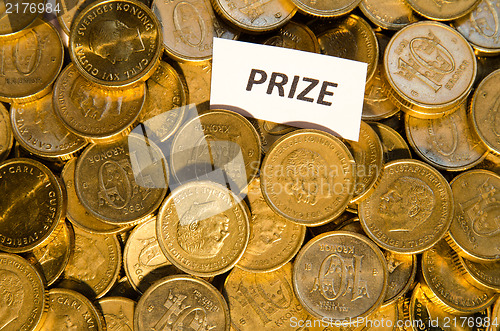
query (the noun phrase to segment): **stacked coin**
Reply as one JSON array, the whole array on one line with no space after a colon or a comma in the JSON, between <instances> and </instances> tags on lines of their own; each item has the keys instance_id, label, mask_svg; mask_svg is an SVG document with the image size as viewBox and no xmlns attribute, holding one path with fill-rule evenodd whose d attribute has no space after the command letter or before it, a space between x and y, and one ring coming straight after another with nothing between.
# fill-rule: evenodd
<instances>
[{"instance_id":1,"label":"stacked coin","mask_svg":"<svg viewBox=\"0 0 500 331\"><path fill-rule=\"evenodd\" d=\"M97 2L81 1L34 2L23 12L23 3L4 1L5 12L0 18L0 243L0 330L252 330L259 328L266 330L500 330L500 83L500 2L496 0L319 0L196 0L170 1L106 0ZM224 109L209 109L212 37L240 40L367 62L368 68L359 141L349 141L328 133L245 117Z\"/></svg>"}]
</instances>

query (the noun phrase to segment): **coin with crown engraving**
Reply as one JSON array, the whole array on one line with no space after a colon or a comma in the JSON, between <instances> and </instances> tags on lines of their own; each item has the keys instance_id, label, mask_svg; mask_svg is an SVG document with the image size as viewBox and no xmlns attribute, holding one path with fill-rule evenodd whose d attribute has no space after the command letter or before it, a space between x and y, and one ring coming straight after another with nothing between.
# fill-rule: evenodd
<instances>
[{"instance_id":1,"label":"coin with crown engraving","mask_svg":"<svg viewBox=\"0 0 500 331\"><path fill-rule=\"evenodd\" d=\"M0 330L13 331L22 330L31 331L38 330L46 316L48 299L44 288L45 284L42 278L36 269L27 261L17 255L12 254L0 253L0 306L2 312L0 322Z\"/></svg>"},{"instance_id":2,"label":"coin with crown engraving","mask_svg":"<svg viewBox=\"0 0 500 331\"><path fill-rule=\"evenodd\" d=\"M66 193L56 176L43 164L35 160L22 158L15 158L7 160L0 164L0 188L2 188L2 197L0 201L0 250L14 253L27 252L50 241L60 228L59 226L64 220L66 209Z\"/></svg>"},{"instance_id":3,"label":"coin with crown engraving","mask_svg":"<svg viewBox=\"0 0 500 331\"><path fill-rule=\"evenodd\" d=\"M162 34L159 21L149 7L138 1L132 0L106 0L87 6L75 19L70 33L69 52L72 60L80 73L89 80L102 85L115 86L122 86L145 80L151 76L158 65L162 49Z\"/></svg>"},{"instance_id":4,"label":"coin with crown engraving","mask_svg":"<svg viewBox=\"0 0 500 331\"><path fill-rule=\"evenodd\" d=\"M229 329L230 320L227 303L217 289L207 282L201 279L186 275L172 276L163 278L152 285L144 294L140 299L135 310L134 323L134 330L158 330L181 329L224 331Z\"/></svg>"},{"instance_id":5,"label":"coin with crown engraving","mask_svg":"<svg viewBox=\"0 0 500 331\"><path fill-rule=\"evenodd\" d=\"M185 272L201 277L212 276L224 273L233 267L240 259L248 243L249 233L249 213L244 202L231 191L221 184L208 181L197 181L185 184L176 188L164 202L158 213L156 232L160 248L167 258L177 267Z\"/></svg>"},{"instance_id":6,"label":"coin with crown engraving","mask_svg":"<svg viewBox=\"0 0 500 331\"><path fill-rule=\"evenodd\" d=\"M132 331L134 327L134 317L136 302L130 299L122 297L107 297L99 300L99 305L102 310L102 312L105 322L108 331Z\"/></svg>"},{"instance_id":7,"label":"coin with crown engraving","mask_svg":"<svg viewBox=\"0 0 500 331\"><path fill-rule=\"evenodd\" d=\"M386 294L388 273L386 260L378 247L365 236L350 232L342 231L335 231L316 236L301 249L294 262L293 279L294 290L299 300L306 310L319 319L347 320L366 316L372 312L380 306Z\"/></svg>"},{"instance_id":8,"label":"coin with crown engraving","mask_svg":"<svg viewBox=\"0 0 500 331\"><path fill-rule=\"evenodd\" d=\"M360 203L359 208L360 221L367 235L381 247L394 252L409 254L414 254L430 248L443 237L448 230L453 217L454 205L451 189L445 178L436 170L430 166L420 161L408 159L403 159L390 162L385 165L379 184L372 194Z\"/></svg>"},{"instance_id":9,"label":"coin with crown engraving","mask_svg":"<svg viewBox=\"0 0 500 331\"><path fill-rule=\"evenodd\" d=\"M60 330L91 330L102 331L106 330L105 323L100 311L93 305L91 301L81 294L72 290L60 288L54 288L49 291L49 310L47 318L42 326L41 331Z\"/></svg>"}]
</instances>

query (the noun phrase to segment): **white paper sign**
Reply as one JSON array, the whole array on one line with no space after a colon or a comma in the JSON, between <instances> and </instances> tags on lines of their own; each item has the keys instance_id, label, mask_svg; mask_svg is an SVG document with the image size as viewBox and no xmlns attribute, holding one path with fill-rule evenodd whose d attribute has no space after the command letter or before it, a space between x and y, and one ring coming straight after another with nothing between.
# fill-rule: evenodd
<instances>
[{"instance_id":1,"label":"white paper sign","mask_svg":"<svg viewBox=\"0 0 500 331\"><path fill-rule=\"evenodd\" d=\"M347 139L358 141L366 78L367 64L360 62L330 56L284 48L236 41L218 38L214 38L210 104L212 108L221 108L233 110L245 116L306 128L316 128L335 133Z\"/></svg>"}]
</instances>

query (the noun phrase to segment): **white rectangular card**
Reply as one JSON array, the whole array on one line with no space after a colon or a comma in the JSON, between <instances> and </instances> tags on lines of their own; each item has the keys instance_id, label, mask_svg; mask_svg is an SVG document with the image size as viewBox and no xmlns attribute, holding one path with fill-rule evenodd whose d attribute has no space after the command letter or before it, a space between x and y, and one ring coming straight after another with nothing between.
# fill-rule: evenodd
<instances>
[{"instance_id":1,"label":"white rectangular card","mask_svg":"<svg viewBox=\"0 0 500 331\"><path fill-rule=\"evenodd\" d=\"M331 56L284 48L236 41L218 38L214 38L210 105L212 109L220 108L233 110L245 116L305 128L316 128L335 133L347 139L358 141L365 86L367 67L366 63L339 58Z\"/></svg>"}]
</instances>

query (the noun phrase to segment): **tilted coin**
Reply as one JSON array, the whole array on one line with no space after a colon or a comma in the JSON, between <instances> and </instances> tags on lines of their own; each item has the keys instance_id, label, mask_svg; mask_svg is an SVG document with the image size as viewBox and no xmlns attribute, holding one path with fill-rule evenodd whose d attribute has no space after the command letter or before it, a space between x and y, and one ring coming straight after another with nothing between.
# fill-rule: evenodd
<instances>
[{"instance_id":1,"label":"tilted coin","mask_svg":"<svg viewBox=\"0 0 500 331\"><path fill-rule=\"evenodd\" d=\"M247 271L256 272L262 272L271 271L279 268L291 260L296 254L302 245L306 231L306 227L302 225L294 223L283 217L275 213L267 204L262 194L260 186L260 179L256 179L250 184L247 195L252 216L250 222L250 238L246 249L237 266Z\"/></svg>"},{"instance_id":2,"label":"tilted coin","mask_svg":"<svg viewBox=\"0 0 500 331\"><path fill-rule=\"evenodd\" d=\"M469 315L463 315L459 316L448 313L432 302L424 293L420 285L417 285L413 291L410 301L409 312L410 322L405 325L409 325L409 330L418 331L445 330L479 331L486 330L486 327L492 323L487 323L489 317L488 310ZM473 321L472 325L465 323L468 321ZM462 324L460 321L467 321ZM494 322L492 318L490 322Z\"/></svg>"},{"instance_id":3,"label":"tilted coin","mask_svg":"<svg viewBox=\"0 0 500 331\"><path fill-rule=\"evenodd\" d=\"M173 135L182 123L184 116L184 109L180 107L187 105L188 95L180 76L172 66L162 60L159 66L151 77L147 82L147 95L143 110L140 114L140 120L147 127L148 137L151 132L154 136L149 138L161 141L165 141Z\"/></svg>"},{"instance_id":4,"label":"tilted coin","mask_svg":"<svg viewBox=\"0 0 500 331\"><path fill-rule=\"evenodd\" d=\"M408 114L405 118L405 123L406 135L410 144L420 157L430 164L437 168L452 171L460 171L468 169L479 163L486 155L488 151L468 122L465 102L456 110L439 118L431 119L419 119Z\"/></svg>"},{"instance_id":5,"label":"tilted coin","mask_svg":"<svg viewBox=\"0 0 500 331\"><path fill-rule=\"evenodd\" d=\"M45 166L39 162L30 159L20 158L7 160L0 164L0 186L2 190L2 197L0 201L0 250L15 253L30 251L38 246L50 241L60 228L59 225L63 222L66 211L66 192L62 187L57 177Z\"/></svg>"},{"instance_id":6,"label":"tilted coin","mask_svg":"<svg viewBox=\"0 0 500 331\"><path fill-rule=\"evenodd\" d=\"M52 25L41 20L36 20L31 28L8 39L2 42L0 46L0 53L3 54L1 59L0 74L3 78L0 87L0 100L8 102L25 102L39 98L49 92L52 84L61 70L63 63L63 46L60 35Z\"/></svg>"},{"instance_id":7,"label":"tilted coin","mask_svg":"<svg viewBox=\"0 0 500 331\"><path fill-rule=\"evenodd\" d=\"M230 321L228 307L222 295L212 285L205 281L191 276L184 275L180 276L170 276L158 281L146 291L137 304L134 319L134 330L160 330L177 329L208 330L221 331L228 330Z\"/></svg>"},{"instance_id":8,"label":"tilted coin","mask_svg":"<svg viewBox=\"0 0 500 331\"><path fill-rule=\"evenodd\" d=\"M127 240L124 251L123 260L124 269L128 279L133 288L142 293L143 293L156 281L166 276L181 273L178 269L169 262L161 250L156 235L156 218L152 219L137 226L132 232Z\"/></svg>"},{"instance_id":9,"label":"tilted coin","mask_svg":"<svg viewBox=\"0 0 500 331\"><path fill-rule=\"evenodd\" d=\"M91 82L83 77L72 63L62 71L55 84L53 96L54 100L54 107L57 115L68 130L80 136L96 141L111 140L126 134L139 116L146 96L146 86L143 82L120 88L107 88Z\"/></svg>"},{"instance_id":10,"label":"tilted coin","mask_svg":"<svg viewBox=\"0 0 500 331\"><path fill-rule=\"evenodd\" d=\"M500 175L500 155L494 154L495 153L490 153L486 155L486 156L478 165L473 168L476 169L482 169L491 171L499 175Z\"/></svg>"},{"instance_id":11,"label":"tilted coin","mask_svg":"<svg viewBox=\"0 0 500 331\"><path fill-rule=\"evenodd\" d=\"M452 248L456 250L459 254L469 259L487 261L500 260L500 176L492 172L484 170L470 170L455 177L451 183L455 205L455 215L450 227L447 239Z\"/></svg>"},{"instance_id":12,"label":"tilted coin","mask_svg":"<svg viewBox=\"0 0 500 331\"><path fill-rule=\"evenodd\" d=\"M235 39L240 35L238 31L230 27L214 14L212 7L209 0L174 0L170 1L154 0L152 6L152 11L159 20L163 33L163 45L168 55L173 58L179 61L200 61L212 59L213 38Z\"/></svg>"},{"instance_id":13,"label":"tilted coin","mask_svg":"<svg viewBox=\"0 0 500 331\"><path fill-rule=\"evenodd\" d=\"M145 80L151 76L158 64L162 49L162 35L159 22L149 7L138 1L132 0L107 0L89 5L75 18L70 35L69 50L71 58L80 73L89 80L102 85L117 86L122 86Z\"/></svg>"},{"instance_id":14,"label":"tilted coin","mask_svg":"<svg viewBox=\"0 0 500 331\"><path fill-rule=\"evenodd\" d=\"M7 158L11 150L14 141L12 129L10 122L9 113L3 104L0 104L0 162Z\"/></svg>"},{"instance_id":15,"label":"tilted coin","mask_svg":"<svg viewBox=\"0 0 500 331\"><path fill-rule=\"evenodd\" d=\"M73 24L74 20L82 10L83 10L93 2L92 0L57 0L55 4L58 4L60 8L60 12L58 13L57 18L59 25L64 32L69 36L71 27Z\"/></svg>"},{"instance_id":16,"label":"tilted coin","mask_svg":"<svg viewBox=\"0 0 500 331\"><path fill-rule=\"evenodd\" d=\"M453 314L468 313L470 314L479 312L483 310L493 303L496 298L494 291L489 291L478 288L469 283L463 275L466 272L461 267L458 255L449 246L444 239L422 254L422 272L425 283L421 283L422 289L428 298L442 309Z\"/></svg>"},{"instance_id":17,"label":"tilted coin","mask_svg":"<svg viewBox=\"0 0 500 331\"><path fill-rule=\"evenodd\" d=\"M178 64L185 79L188 91L189 103L195 104L198 111L205 111L210 108L209 101L210 97L211 77L212 64L211 61L201 61L199 62L179 62Z\"/></svg>"},{"instance_id":18,"label":"tilted coin","mask_svg":"<svg viewBox=\"0 0 500 331\"><path fill-rule=\"evenodd\" d=\"M107 331L132 331L134 327L134 316L136 303L133 300L121 297L107 297L99 300L99 306L101 307L103 316L105 321Z\"/></svg>"},{"instance_id":19,"label":"tilted coin","mask_svg":"<svg viewBox=\"0 0 500 331\"><path fill-rule=\"evenodd\" d=\"M465 15L475 8L475 6L482 0L408 0L408 4L418 13L423 16L430 19L445 21L456 19Z\"/></svg>"},{"instance_id":20,"label":"tilted coin","mask_svg":"<svg viewBox=\"0 0 500 331\"><path fill-rule=\"evenodd\" d=\"M330 0L310 1L302 0L292 0L295 5L303 12L312 15L322 17L335 17L343 15L348 13L354 9L360 2L362 0L340 0L336 1Z\"/></svg>"},{"instance_id":21,"label":"tilted coin","mask_svg":"<svg viewBox=\"0 0 500 331\"><path fill-rule=\"evenodd\" d=\"M497 0L482 0L469 14L458 19L453 22L453 26L468 40L479 55L497 55L500 51L500 24L500 2Z\"/></svg>"},{"instance_id":22,"label":"tilted coin","mask_svg":"<svg viewBox=\"0 0 500 331\"><path fill-rule=\"evenodd\" d=\"M47 318L41 328L41 331L62 330L94 330L99 331L106 330L105 323L99 310L93 305L91 301L81 294L75 291L59 288L54 288L49 291L49 310Z\"/></svg>"},{"instance_id":23,"label":"tilted coin","mask_svg":"<svg viewBox=\"0 0 500 331\"><path fill-rule=\"evenodd\" d=\"M10 111L12 128L16 140L22 147L30 152L42 157L58 158L64 160L73 157L75 153L86 145L87 141L67 130L56 115L53 106L52 100L52 95L47 95L38 100L26 103L18 104L13 104Z\"/></svg>"},{"instance_id":24,"label":"tilted coin","mask_svg":"<svg viewBox=\"0 0 500 331\"><path fill-rule=\"evenodd\" d=\"M25 259L13 254L0 253L0 290L2 294L0 297L2 310L0 322L0 329L8 331L23 330L31 331L38 330L40 325L44 320L46 316L48 299L45 291L43 279L33 266L28 263Z\"/></svg>"},{"instance_id":25,"label":"tilted coin","mask_svg":"<svg viewBox=\"0 0 500 331\"><path fill-rule=\"evenodd\" d=\"M211 0L214 10L225 19L235 26L246 31L255 33L271 31L285 25L293 16L297 9L292 1L288 0L269 0L265 1L259 0L246 1L240 0L232 0L226 1L216 0Z\"/></svg>"},{"instance_id":26,"label":"tilted coin","mask_svg":"<svg viewBox=\"0 0 500 331\"><path fill-rule=\"evenodd\" d=\"M338 230L342 230L363 233L362 229L356 214L352 213L348 211L346 211L340 215L330 222L320 226L314 227L309 227L306 229L311 233L313 237L323 233ZM353 230L358 228L356 222L359 226L360 232ZM343 229L344 225L347 228ZM351 227L352 224L356 224Z\"/></svg>"},{"instance_id":27,"label":"tilted coin","mask_svg":"<svg viewBox=\"0 0 500 331\"><path fill-rule=\"evenodd\" d=\"M412 24L397 32L392 38L386 49L384 56L384 65L387 78L392 90L390 96L406 110L411 112L415 117L437 117L463 102L471 90L476 74L476 60L472 48L462 36L455 30L441 23L427 21Z\"/></svg>"},{"instance_id":28,"label":"tilted coin","mask_svg":"<svg viewBox=\"0 0 500 331\"><path fill-rule=\"evenodd\" d=\"M414 14L412 9L405 0L362 0L359 5L360 9L371 22L382 28L392 30L398 30L410 24L419 21Z\"/></svg>"},{"instance_id":29,"label":"tilted coin","mask_svg":"<svg viewBox=\"0 0 500 331\"><path fill-rule=\"evenodd\" d=\"M231 327L236 330L242 331L251 330L255 330L259 328L267 330L296 330L291 327L292 323L301 321L305 323L313 319L310 315L301 305L294 292L292 284L292 264L288 263L278 269L267 273L252 273L238 268L234 268L225 280L223 294L227 300L231 317Z\"/></svg>"},{"instance_id":30,"label":"tilted coin","mask_svg":"<svg viewBox=\"0 0 500 331\"><path fill-rule=\"evenodd\" d=\"M305 25L291 21L270 36L266 36L262 43L268 45L312 52L319 53L319 46L317 38L313 32Z\"/></svg>"},{"instance_id":31,"label":"tilted coin","mask_svg":"<svg viewBox=\"0 0 500 331\"><path fill-rule=\"evenodd\" d=\"M326 233L315 237L302 248L294 262L293 281L294 290L305 309L319 319L347 320L366 316L379 307L384 299L387 287L387 266L384 256L378 247L366 237L355 233L340 231Z\"/></svg>"},{"instance_id":32,"label":"tilted coin","mask_svg":"<svg viewBox=\"0 0 500 331\"><path fill-rule=\"evenodd\" d=\"M212 110L212 111L204 113L188 122L180 129L173 140L170 155L173 174L180 185L193 179L217 181L222 184L229 182L233 191L242 191L252 180L259 170L261 156L259 136L251 123L242 116L234 112L222 110Z\"/></svg>"},{"instance_id":33,"label":"tilted coin","mask_svg":"<svg viewBox=\"0 0 500 331\"><path fill-rule=\"evenodd\" d=\"M369 124L377 134L381 142L383 149L383 162L386 163L399 159L407 159L411 158L411 152L406 142L402 136L396 131L390 127L381 123L374 122Z\"/></svg>"},{"instance_id":34,"label":"tilted coin","mask_svg":"<svg viewBox=\"0 0 500 331\"><path fill-rule=\"evenodd\" d=\"M67 162L62 171L61 176L66 188L68 198L67 211L66 216L73 225L79 228L92 233L111 234L120 232L126 229L124 226L114 225L106 223L98 219L87 211L80 201L75 190L75 184L74 177L77 159L73 158Z\"/></svg>"},{"instance_id":35,"label":"tilted coin","mask_svg":"<svg viewBox=\"0 0 500 331\"><path fill-rule=\"evenodd\" d=\"M444 236L448 229L452 220L454 208L453 197L450 186L444 177L436 170L421 161L406 159L391 162L385 165L379 184L372 194L360 203L359 210L360 220L367 235L381 247L394 252L409 254L414 254L430 248Z\"/></svg>"},{"instance_id":36,"label":"tilted coin","mask_svg":"<svg viewBox=\"0 0 500 331\"><path fill-rule=\"evenodd\" d=\"M353 157L343 142L330 134L314 130L297 130L284 136L275 143L264 159L261 169L261 186L263 195L270 207L279 214L297 223L309 226L317 226L330 222L344 212L348 203L352 199L355 180L355 165Z\"/></svg>"},{"instance_id":37,"label":"tilted coin","mask_svg":"<svg viewBox=\"0 0 500 331\"><path fill-rule=\"evenodd\" d=\"M350 202L353 203L358 203L367 197L376 186L376 184L382 172L383 166L383 148L377 134L367 123L362 121L360 126L359 137L359 141L350 141L346 140L345 142L352 154L356 163L356 182L353 197Z\"/></svg>"},{"instance_id":38,"label":"tilted coin","mask_svg":"<svg viewBox=\"0 0 500 331\"><path fill-rule=\"evenodd\" d=\"M18 10L23 8L23 3L21 0L7 1L3 0L2 2L3 13L0 19L0 37L9 37L16 33L26 29L33 25L35 21L40 15L38 10L33 11L27 10L28 11ZM44 1L40 0L37 0L32 2L36 9L39 4L44 4Z\"/></svg>"},{"instance_id":39,"label":"tilted coin","mask_svg":"<svg viewBox=\"0 0 500 331\"><path fill-rule=\"evenodd\" d=\"M395 104L389 97L389 87L384 73L383 64L379 63L372 79L366 84L364 98L362 113L362 120L369 121L374 121L390 117L391 116L400 111L400 107Z\"/></svg>"},{"instance_id":40,"label":"tilted coin","mask_svg":"<svg viewBox=\"0 0 500 331\"><path fill-rule=\"evenodd\" d=\"M500 261L482 262L477 262L466 259L459 256L461 264L465 269L467 271L467 275L472 278L472 280L468 278L469 282L479 287L483 286L491 289L497 291L495 292L500 292Z\"/></svg>"},{"instance_id":41,"label":"tilted coin","mask_svg":"<svg viewBox=\"0 0 500 331\"><path fill-rule=\"evenodd\" d=\"M174 190L162 205L158 213L156 233L161 250L174 265L184 271L197 276L212 276L224 273L230 269L238 262L247 246L249 235L249 217L247 208L238 197L224 186L208 181L198 181L185 184Z\"/></svg>"},{"instance_id":42,"label":"tilted coin","mask_svg":"<svg viewBox=\"0 0 500 331\"><path fill-rule=\"evenodd\" d=\"M500 70L496 70L483 79L475 91L472 99L471 108L472 119L474 124L475 129L481 139L491 151L500 154L500 126L497 124L500 123L500 114L499 110L500 106L500 92L499 88L500 74Z\"/></svg>"},{"instance_id":43,"label":"tilted coin","mask_svg":"<svg viewBox=\"0 0 500 331\"><path fill-rule=\"evenodd\" d=\"M71 250L74 245L74 236L72 230L63 222L62 228L52 240L46 244L35 248L32 253L36 263L41 267L48 286L52 285L63 272L69 261Z\"/></svg>"},{"instance_id":44,"label":"tilted coin","mask_svg":"<svg viewBox=\"0 0 500 331\"><path fill-rule=\"evenodd\" d=\"M93 292L88 294L95 298L99 298L107 293L117 280L121 265L121 249L117 238L113 235L104 235L92 234L82 230L75 228L75 245L73 253L63 275L65 279L75 280L82 283L86 284Z\"/></svg>"},{"instance_id":45,"label":"tilted coin","mask_svg":"<svg viewBox=\"0 0 500 331\"><path fill-rule=\"evenodd\" d=\"M150 141L146 144L145 138L137 135L130 135L114 142L105 144L94 144L87 147L78 159L75 171L75 187L77 195L83 206L94 216L108 223L116 225L130 225L151 214L158 208L166 194L167 188L168 169L159 148Z\"/></svg>"},{"instance_id":46,"label":"tilted coin","mask_svg":"<svg viewBox=\"0 0 500 331\"><path fill-rule=\"evenodd\" d=\"M379 53L379 46L375 34L368 23L361 17L355 15L351 15L340 20L333 21L328 25L329 29L321 33L317 34L321 53L324 54L367 63L368 65L366 81L369 82L374 75L377 68Z\"/></svg>"},{"instance_id":47,"label":"tilted coin","mask_svg":"<svg viewBox=\"0 0 500 331\"><path fill-rule=\"evenodd\" d=\"M280 138L284 135L288 133L297 129L297 128L283 124L251 118L249 120L255 128L260 138L261 146L261 150L263 155L267 154L271 146Z\"/></svg>"}]
</instances>

